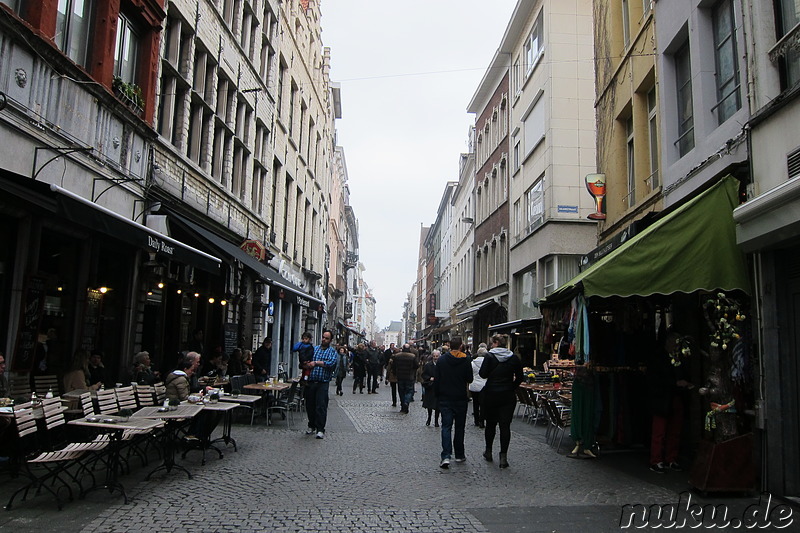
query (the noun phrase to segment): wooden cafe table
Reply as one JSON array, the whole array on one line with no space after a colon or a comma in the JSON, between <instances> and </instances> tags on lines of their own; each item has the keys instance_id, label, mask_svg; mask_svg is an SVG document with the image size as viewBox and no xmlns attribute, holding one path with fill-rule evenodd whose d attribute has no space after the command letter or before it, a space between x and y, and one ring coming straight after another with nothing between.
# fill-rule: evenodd
<instances>
[{"instance_id":1,"label":"wooden cafe table","mask_svg":"<svg viewBox=\"0 0 800 533\"><path fill-rule=\"evenodd\" d=\"M137 431L145 431L152 430L163 425L162 421L154 419L140 418L126 418L108 415L94 415L68 421L68 424L72 425L97 429L109 435L109 445L110 449L109 462L107 466L105 484L91 487L81 493L81 497L93 490L100 488L106 488L111 494L115 489L120 491L127 505L128 501L124 486L118 479L120 468L120 452L122 445L123 434L126 430Z\"/></svg>"},{"instance_id":2,"label":"wooden cafe table","mask_svg":"<svg viewBox=\"0 0 800 533\"><path fill-rule=\"evenodd\" d=\"M191 480L192 474L185 468L175 463L175 454L177 434L177 430L183 420L194 418L203 410L203 404L180 404L176 409L164 411L164 407L154 406L144 407L132 415L132 418L141 418L161 420L166 421L165 431L163 435L163 442L164 458L163 463L147 475L144 480L148 480L156 472L162 469L169 473L174 468L184 471Z\"/></svg>"},{"instance_id":3,"label":"wooden cafe table","mask_svg":"<svg viewBox=\"0 0 800 533\"><path fill-rule=\"evenodd\" d=\"M269 406L269 397L270 393L276 393L284 391L290 388L293 384L289 383L284 383L280 382L276 383L270 382L261 382L259 383L243 385L245 389L258 391L262 392L262 396L264 397L265 412L268 425L271 425L271 419L268 408Z\"/></svg>"}]
</instances>

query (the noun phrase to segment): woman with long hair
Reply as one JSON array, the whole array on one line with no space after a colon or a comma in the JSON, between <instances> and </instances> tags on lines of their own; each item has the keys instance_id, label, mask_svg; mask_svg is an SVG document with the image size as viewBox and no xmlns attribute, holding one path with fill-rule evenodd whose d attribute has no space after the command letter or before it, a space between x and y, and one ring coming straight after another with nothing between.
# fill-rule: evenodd
<instances>
[{"instance_id":1,"label":"woman with long hair","mask_svg":"<svg viewBox=\"0 0 800 533\"><path fill-rule=\"evenodd\" d=\"M516 406L516 389L523 381L523 368L520 360L508 347L509 335L497 334L492 337L490 342L491 348L482 363L479 374L486 382L482 392L483 396L483 414L485 418L485 440L486 448L483 456L489 462L493 461L492 448L497 429L499 425L500 441L499 468L505 468L509 466L507 455L511 435L510 426Z\"/></svg>"}]
</instances>

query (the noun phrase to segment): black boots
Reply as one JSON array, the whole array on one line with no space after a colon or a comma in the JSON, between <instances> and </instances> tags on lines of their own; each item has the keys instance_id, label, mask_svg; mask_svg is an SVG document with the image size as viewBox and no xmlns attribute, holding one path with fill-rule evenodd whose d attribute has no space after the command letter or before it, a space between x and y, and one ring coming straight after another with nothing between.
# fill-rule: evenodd
<instances>
[{"instance_id":1,"label":"black boots","mask_svg":"<svg viewBox=\"0 0 800 533\"><path fill-rule=\"evenodd\" d=\"M500 453L499 456L499 467L502 468L508 468L509 464L507 460L507 453Z\"/></svg>"},{"instance_id":2,"label":"black boots","mask_svg":"<svg viewBox=\"0 0 800 533\"><path fill-rule=\"evenodd\" d=\"M488 462L493 462L493 458L492 453L490 449L486 449L483 454L484 459Z\"/></svg>"}]
</instances>

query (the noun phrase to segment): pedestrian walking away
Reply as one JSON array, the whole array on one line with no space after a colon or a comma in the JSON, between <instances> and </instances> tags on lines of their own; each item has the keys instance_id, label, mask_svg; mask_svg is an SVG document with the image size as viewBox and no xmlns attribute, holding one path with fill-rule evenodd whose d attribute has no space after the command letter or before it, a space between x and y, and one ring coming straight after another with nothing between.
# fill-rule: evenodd
<instances>
[{"instance_id":1,"label":"pedestrian walking away","mask_svg":"<svg viewBox=\"0 0 800 533\"><path fill-rule=\"evenodd\" d=\"M325 330L322 334L320 345L314 348L313 360L305 364L311 370L308 379L308 384L305 389L305 398L308 421L308 427L307 434L315 434L317 439L324 439L329 399L328 393L329 385L332 378L333 372L338 362L338 353L331 345L332 335L331 331Z\"/></svg>"},{"instance_id":2,"label":"pedestrian walking away","mask_svg":"<svg viewBox=\"0 0 800 533\"><path fill-rule=\"evenodd\" d=\"M437 362L434 377L434 391L438 399L442 419L441 426L441 433L442 445L440 468L448 469L453 452L455 452L455 462L460 463L466 461L464 442L466 419L469 399L468 394L468 385L472 382L473 376L470 362L465 353L461 351L462 340L459 336L451 338L449 351L443 351Z\"/></svg>"},{"instance_id":3,"label":"pedestrian walking away","mask_svg":"<svg viewBox=\"0 0 800 533\"><path fill-rule=\"evenodd\" d=\"M416 371L419 365L414 354L410 350L409 344L404 344L400 352L393 355L390 359L389 364L390 372L396 376L397 382L398 394L401 404L401 413L409 413L409 406L413 399Z\"/></svg>"},{"instance_id":4,"label":"pedestrian walking away","mask_svg":"<svg viewBox=\"0 0 800 533\"><path fill-rule=\"evenodd\" d=\"M435 371L436 363L440 355L440 350L433 350L429 359L424 365L422 373L423 387L424 391L422 405L426 408L428 413L426 426L430 426L432 416L435 412L434 426L439 428L439 422L440 414L437 397L433 385L435 378Z\"/></svg>"},{"instance_id":5,"label":"pedestrian walking away","mask_svg":"<svg viewBox=\"0 0 800 533\"><path fill-rule=\"evenodd\" d=\"M366 376L367 360L366 349L363 343L359 343L353 351L353 356L351 365L353 372L353 394L355 394L358 387L360 393L363 394L364 384L364 380Z\"/></svg>"},{"instance_id":6,"label":"pedestrian walking away","mask_svg":"<svg viewBox=\"0 0 800 533\"><path fill-rule=\"evenodd\" d=\"M382 378L383 364L383 355L377 346L376 341L372 340L367 350L367 386L369 394L377 394L379 383Z\"/></svg>"},{"instance_id":7,"label":"pedestrian walking away","mask_svg":"<svg viewBox=\"0 0 800 533\"><path fill-rule=\"evenodd\" d=\"M491 340L491 348L481 364L479 375L486 380L482 393L483 404L482 409L485 419L485 445L484 458L489 462L493 461L492 448L498 425L499 426L500 442L499 467L506 469L509 465L507 456L511 435L510 427L516 406L516 390L523 380L523 369L520 359L507 347L509 342L508 335L500 334L493 336Z\"/></svg>"},{"instance_id":8,"label":"pedestrian walking away","mask_svg":"<svg viewBox=\"0 0 800 533\"><path fill-rule=\"evenodd\" d=\"M485 417L481 411L482 393L486 380L479 375L479 371L485 356L488 352L486 343L481 343L476 353L476 357L472 359L471 363L473 374L473 380L469 387L470 394L472 399L474 425L480 428L486 427L484 421Z\"/></svg>"}]
</instances>

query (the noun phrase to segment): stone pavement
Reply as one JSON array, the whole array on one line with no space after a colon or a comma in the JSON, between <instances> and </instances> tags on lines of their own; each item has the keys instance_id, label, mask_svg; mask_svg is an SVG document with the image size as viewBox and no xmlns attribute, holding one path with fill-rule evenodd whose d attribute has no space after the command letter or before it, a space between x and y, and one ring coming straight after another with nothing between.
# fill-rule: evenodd
<instances>
[{"instance_id":1,"label":"stone pavement","mask_svg":"<svg viewBox=\"0 0 800 533\"><path fill-rule=\"evenodd\" d=\"M497 441L494 464L483 460L483 432L468 422L466 442L467 462L439 469L440 435L438 428L427 427L419 401L412 404L409 416L392 407L388 387L382 386L377 395L353 394L345 387L345 396L331 395L328 427L325 440L304 435L305 417L295 413L292 428L276 418L272 426L235 424L232 432L240 451L229 450L221 460L211 452L204 467L200 465L200 453L193 452L182 462L194 475L190 481L184 473L156 474L149 482L142 479L158 463L155 457L146 468L133 459L134 474L123 477L130 501L126 506L120 496L97 490L57 511L52 500L44 494L16 504L11 511L0 511L0 530L21 533L37 531L130 532L236 531L241 532L452 532L592 532L619 531L621 506L626 504L677 503L687 476L673 473L661 476L648 472L645 462L633 456L609 455L597 460L570 460L562 454L557 453L544 442L544 430L515 419L509 457L510 469L497 468ZM0 476L0 501L4 505L16 481ZM739 507L754 502L750 497L714 502Z\"/></svg>"}]
</instances>

